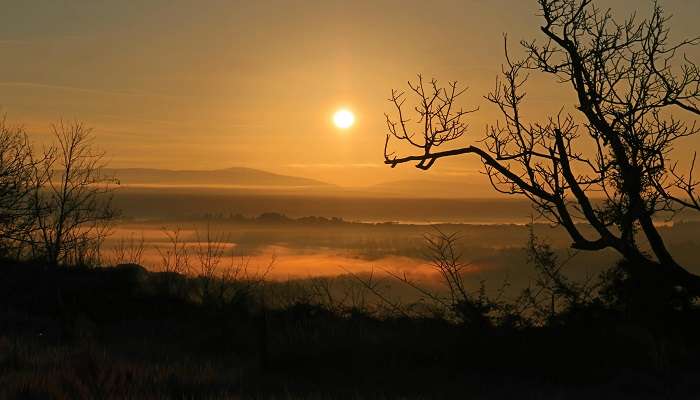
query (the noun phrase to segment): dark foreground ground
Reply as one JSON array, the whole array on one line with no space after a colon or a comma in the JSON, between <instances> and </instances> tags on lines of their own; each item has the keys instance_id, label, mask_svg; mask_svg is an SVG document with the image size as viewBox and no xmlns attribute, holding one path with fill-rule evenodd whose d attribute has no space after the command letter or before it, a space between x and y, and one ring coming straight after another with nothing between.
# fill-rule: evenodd
<instances>
[{"instance_id":1,"label":"dark foreground ground","mask_svg":"<svg viewBox=\"0 0 700 400\"><path fill-rule=\"evenodd\" d=\"M250 398L271 399L572 399L700 399L700 318L694 310L670 312L637 321L604 306L593 306L563 316L544 327L526 327L504 322L496 325L451 323L439 318L414 318L386 315L380 318L358 309L333 312L310 301L294 300L282 307L262 306L260 299L261 285L240 281L211 289L203 278L185 278L176 274L150 273L138 267L51 270L38 266L5 263L0 269L0 399L200 399Z\"/></svg>"}]
</instances>

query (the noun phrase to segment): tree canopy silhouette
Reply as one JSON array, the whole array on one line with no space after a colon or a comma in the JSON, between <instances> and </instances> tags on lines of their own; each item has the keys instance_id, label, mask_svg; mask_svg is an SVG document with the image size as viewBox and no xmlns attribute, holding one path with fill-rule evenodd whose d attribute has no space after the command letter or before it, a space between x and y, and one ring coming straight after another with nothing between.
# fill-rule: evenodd
<instances>
[{"instance_id":1,"label":"tree canopy silhouette","mask_svg":"<svg viewBox=\"0 0 700 400\"><path fill-rule=\"evenodd\" d=\"M615 19L610 10L598 8L592 0L538 0L544 40L520 41L526 56L515 61L505 50L505 62L495 87L485 98L500 110L502 121L488 127L485 137L476 144L461 147L450 146L467 134L466 115L475 111L458 108L457 99L463 92L455 81L443 88L434 80L427 84L420 75L415 83L409 82L409 93L416 97L417 131L413 131L406 110L407 93L393 89L390 100L396 108L396 116L386 115L388 130L385 146L385 163L393 167L410 161L423 170L431 168L438 159L472 153L480 158L493 187L500 192L525 196L531 200L541 216L565 228L572 241L572 247L584 250L614 249L645 273L651 269L670 284L683 286L695 295L700 295L700 278L678 264L667 247L651 217L660 212L676 212L685 207L700 211L699 181L692 176L697 154L692 155L689 168L680 166L670 152L680 139L695 135L700 130L692 120L700 115L700 70L684 53L685 48L698 45L700 38L672 42L669 37L669 18L657 2L646 20L633 15L622 21ZM569 88L577 103L577 112L566 113L562 110L544 121L526 122L522 111L528 74L536 72L546 75ZM399 156L389 149L392 138L404 142L416 152ZM593 234L581 230L580 221L593 227ZM646 241L652 253L644 251L640 241Z\"/></svg>"},{"instance_id":2,"label":"tree canopy silhouette","mask_svg":"<svg viewBox=\"0 0 700 400\"><path fill-rule=\"evenodd\" d=\"M75 265L85 265L98 262L100 246L110 231L110 224L118 213L112 206L113 184L119 182L103 173L105 153L95 150L90 129L78 122L70 124L61 122L52 126L54 136L57 144L46 149L42 162L36 165L33 177L33 215L35 228L32 236L33 254L42 257L53 267L60 264Z\"/></svg>"}]
</instances>

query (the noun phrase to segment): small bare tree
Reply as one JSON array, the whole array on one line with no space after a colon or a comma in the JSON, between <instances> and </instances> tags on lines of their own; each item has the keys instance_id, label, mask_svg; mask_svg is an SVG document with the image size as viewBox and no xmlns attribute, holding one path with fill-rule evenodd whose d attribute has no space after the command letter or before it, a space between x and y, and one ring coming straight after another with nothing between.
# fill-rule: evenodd
<instances>
[{"instance_id":1,"label":"small bare tree","mask_svg":"<svg viewBox=\"0 0 700 400\"><path fill-rule=\"evenodd\" d=\"M35 166L33 182L33 216L36 227L33 242L36 253L41 254L50 265L77 263L91 263L99 260L99 247L110 232L110 223L117 213L112 206L113 185L117 181L103 175L104 153L95 151L90 129L80 123L66 124L62 122L52 127L57 144L44 152L43 161ZM90 253L90 261L85 258Z\"/></svg>"},{"instance_id":2,"label":"small bare tree","mask_svg":"<svg viewBox=\"0 0 700 400\"><path fill-rule=\"evenodd\" d=\"M416 84L408 84L417 99L418 124L412 125L404 110L405 92L392 91L391 99L399 117L387 117L388 133L385 146L385 163L393 167L412 161L419 169L430 169L438 159L472 153L482 161L485 172L496 191L529 197L541 216L563 227L571 238L573 248L584 250L614 249L640 269L653 270L668 284L685 286L693 295L700 295L700 278L678 264L668 249L652 218L659 211L675 212L684 207L700 210L697 178L693 178L694 156L688 172L684 172L671 157L671 149L683 138L695 135L700 128L677 115L682 112L696 119L700 114L700 69L686 57L678 57L687 47L699 44L698 38L670 43L667 17L657 3L650 17L640 21L634 15L625 21L614 20L611 11L597 8L592 0L538 0L544 41L521 41L526 56L521 60L512 60L506 51L506 61L495 87L485 98L500 110L504 121L489 127L481 143L440 150L462 138L468 130L464 117L470 112L457 108L456 99L462 93L455 82L443 89L433 80L427 88L420 76ZM525 97L524 87L531 71L552 76L556 81L569 87L578 104L575 114L560 113L544 121L527 122L522 107ZM391 137L400 140L416 151L414 155L400 156L388 150ZM593 228L593 235L584 234L578 222L585 222ZM643 250L642 244L650 246L651 254Z\"/></svg>"},{"instance_id":3,"label":"small bare tree","mask_svg":"<svg viewBox=\"0 0 700 400\"><path fill-rule=\"evenodd\" d=\"M186 241L183 240L182 236L182 232L180 228L171 229L171 230L164 228L162 230L167 239L167 246L165 249L157 248L159 254L161 259L161 271L163 272L179 274L186 274L190 272L191 265L190 258L190 253L188 250Z\"/></svg>"},{"instance_id":4,"label":"small bare tree","mask_svg":"<svg viewBox=\"0 0 700 400\"><path fill-rule=\"evenodd\" d=\"M443 307L461 322L472 326L487 327L491 325L489 314L494 310L496 304L487 296L484 282L482 281L478 290L468 290L465 280L465 275L474 268L473 263L463 261L463 254L459 248L461 237L458 232L447 233L435 227L435 232L424 235L426 247L426 255L430 262L432 268L439 274L441 283L446 287L447 293L445 297L422 288L405 275L390 273L394 277L418 290L427 297Z\"/></svg>"},{"instance_id":5,"label":"small bare tree","mask_svg":"<svg viewBox=\"0 0 700 400\"><path fill-rule=\"evenodd\" d=\"M201 234L199 230L196 230L196 240L195 255L199 265L198 276L202 285L201 290L201 295L203 300L208 301L213 297L215 290L215 285L219 279L218 269L223 259L226 248L226 239L223 234L212 232L210 224L208 221L204 235Z\"/></svg>"},{"instance_id":6,"label":"small bare tree","mask_svg":"<svg viewBox=\"0 0 700 400\"><path fill-rule=\"evenodd\" d=\"M583 281L577 282L570 279L565 275L563 270L578 253L577 251L569 253L565 259L561 260L549 244L535 236L534 222L529 225L529 236L526 248L528 261L535 269L534 283L525 288L515 304L519 315L533 319L537 323L542 323L548 320L552 321L557 315L565 311L590 304L599 285L591 276L587 276Z\"/></svg>"},{"instance_id":7,"label":"small bare tree","mask_svg":"<svg viewBox=\"0 0 700 400\"><path fill-rule=\"evenodd\" d=\"M223 258L226 247L226 238L221 233L212 232L210 224L207 223L205 234L201 234L199 230L196 231L196 236L197 244L195 250L195 255L199 264L199 275L210 280L217 276L217 269Z\"/></svg>"},{"instance_id":8,"label":"small bare tree","mask_svg":"<svg viewBox=\"0 0 700 400\"><path fill-rule=\"evenodd\" d=\"M227 299L234 302L246 297L252 295L257 291L263 292L268 276L273 269L278 257L273 252L267 265L263 268L258 268L252 267L257 271L251 271L250 258L243 256L238 256L235 251L231 251L229 265L221 265L218 277L219 284L216 299ZM264 297L264 292L259 295ZM262 298L260 302L265 302Z\"/></svg>"},{"instance_id":9,"label":"small bare tree","mask_svg":"<svg viewBox=\"0 0 700 400\"><path fill-rule=\"evenodd\" d=\"M478 289L468 290L465 275L473 268L473 264L463 261L463 255L459 248L460 236L458 232L446 233L435 226L435 232L424 235L426 250L425 256L429 260L431 268L439 275L438 281L446 288L439 291L428 289L404 272L380 269L390 277L408 286L421 295L420 301L410 304L405 304L399 299L394 299L389 296L381 280L375 278L374 271L364 277L346 270L348 274L362 286L367 294L371 294L378 305L383 306L388 314L408 316L438 316L473 327L487 328L492 326L492 317L502 309L501 298L508 285L506 281L499 291L497 298L492 299L487 296L485 283L481 281Z\"/></svg>"},{"instance_id":10,"label":"small bare tree","mask_svg":"<svg viewBox=\"0 0 700 400\"><path fill-rule=\"evenodd\" d=\"M133 232L127 237L121 237L117 242L113 250L112 260L114 265L125 264L132 264L141 265L143 260L143 253L145 249L145 240L142 232L138 239Z\"/></svg>"}]
</instances>

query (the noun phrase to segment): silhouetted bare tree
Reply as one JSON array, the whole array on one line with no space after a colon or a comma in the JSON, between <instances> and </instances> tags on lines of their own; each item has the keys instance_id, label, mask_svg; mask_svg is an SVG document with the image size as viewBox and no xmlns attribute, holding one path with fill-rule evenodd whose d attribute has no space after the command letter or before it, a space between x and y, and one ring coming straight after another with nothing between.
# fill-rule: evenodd
<instances>
[{"instance_id":1,"label":"silhouetted bare tree","mask_svg":"<svg viewBox=\"0 0 700 400\"><path fill-rule=\"evenodd\" d=\"M485 137L478 144L441 150L441 146L451 144L465 135L467 128L464 118L469 112L458 108L455 100L462 92L454 82L444 89L434 80L427 86L420 76L415 84L409 83L411 91L417 98L418 132L412 131L404 109L406 93L393 90L391 98L398 114L398 120L387 115L388 133L385 148L385 163L393 167L401 163L414 162L419 169L430 169L439 158L468 154L479 156L494 188L500 192L528 196L542 216L566 229L572 240L572 247L584 250L614 249L639 268L653 268L672 284L680 284L700 296L700 278L679 265L668 250L652 219L659 210L675 212L684 207L700 210L699 181L692 176L696 155L685 173L671 157L671 151L678 140L698 133L699 128L679 114L696 118L700 113L700 69L682 53L686 47L698 45L699 38L670 43L668 19L657 3L648 19L639 20L634 15L623 21L614 20L611 11L597 8L592 0L538 0L544 41L521 41L526 56L520 60L512 60L506 48L505 63L495 89L485 97L501 111L504 120L488 128ZM528 74L533 71L552 76L556 81L569 87L576 99L578 112L569 114L562 111L544 121L526 122L522 111ZM392 136L418 150L414 155L400 156L388 150ZM593 237L583 233L578 222L586 222L594 229ZM652 254L644 252L639 239L647 242Z\"/></svg>"},{"instance_id":2,"label":"silhouetted bare tree","mask_svg":"<svg viewBox=\"0 0 700 400\"><path fill-rule=\"evenodd\" d=\"M33 225L30 203L32 188L32 173L36 162L33 157L32 150L25 133L21 128L11 128L7 126L4 116L0 121L0 255L6 256L11 249L19 249L31 230Z\"/></svg>"},{"instance_id":3,"label":"silhouetted bare tree","mask_svg":"<svg viewBox=\"0 0 700 400\"><path fill-rule=\"evenodd\" d=\"M63 263L80 264L93 261L99 257L99 247L109 232L109 222L116 216L111 204L114 179L103 176L104 153L95 151L92 142L91 130L80 123L68 124L62 122L52 127L57 144L45 151L44 160L35 167L34 178L34 201L33 205L36 230L34 241L37 253L44 256L49 264L56 265Z\"/></svg>"}]
</instances>

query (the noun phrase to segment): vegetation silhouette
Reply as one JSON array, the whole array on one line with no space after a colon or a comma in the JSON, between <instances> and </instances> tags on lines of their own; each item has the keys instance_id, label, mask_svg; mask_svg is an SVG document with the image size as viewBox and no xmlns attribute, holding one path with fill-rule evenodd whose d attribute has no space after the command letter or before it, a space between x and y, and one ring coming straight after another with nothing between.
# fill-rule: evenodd
<instances>
[{"instance_id":1,"label":"vegetation silhouette","mask_svg":"<svg viewBox=\"0 0 700 400\"><path fill-rule=\"evenodd\" d=\"M402 276L356 275L276 282L266 280L264 273L251 273L246 262L213 250L217 243L203 243L189 265L202 265L202 273L152 272L132 263L110 267L79 267L46 269L43 264L7 260L0 271L1 330L0 341L0 396L7 398L226 398L238 396L256 398L511 398L515 396L585 398L693 398L698 390L695 360L700 351L696 338L700 330L697 308L670 292L666 300L628 274L624 263L598 278L580 284L567 281L563 266L535 236L528 243L530 258L541 275L518 298L488 297L484 291L470 292L460 286L462 268L469 268L456 251L454 233L437 233L428 237L427 251L432 254L435 268L445 272L445 292L431 292ZM404 303L384 288L397 279L426 295L415 303ZM207 269L212 262L224 268L211 275Z\"/></svg>"}]
</instances>

